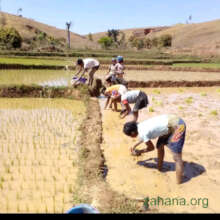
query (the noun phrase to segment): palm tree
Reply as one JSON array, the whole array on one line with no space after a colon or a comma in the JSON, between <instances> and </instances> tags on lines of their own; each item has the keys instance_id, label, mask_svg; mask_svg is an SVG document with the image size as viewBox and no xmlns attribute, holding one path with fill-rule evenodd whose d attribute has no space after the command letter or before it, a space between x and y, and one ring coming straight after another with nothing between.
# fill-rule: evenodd
<instances>
[{"instance_id":1,"label":"palm tree","mask_svg":"<svg viewBox=\"0 0 220 220\"><path fill-rule=\"evenodd\" d=\"M19 8L17 11L17 15L20 16L21 16L20 13L22 12L22 8Z\"/></svg>"},{"instance_id":2,"label":"palm tree","mask_svg":"<svg viewBox=\"0 0 220 220\"><path fill-rule=\"evenodd\" d=\"M66 22L67 31L68 43L68 48L70 48L70 29L72 25L72 24L71 20L70 22Z\"/></svg>"}]
</instances>

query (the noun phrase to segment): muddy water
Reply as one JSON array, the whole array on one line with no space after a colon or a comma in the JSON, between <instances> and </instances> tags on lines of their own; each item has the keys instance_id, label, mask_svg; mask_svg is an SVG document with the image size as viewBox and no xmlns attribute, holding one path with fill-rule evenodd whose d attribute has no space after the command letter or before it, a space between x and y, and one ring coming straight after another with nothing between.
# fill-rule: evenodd
<instances>
[{"instance_id":1,"label":"muddy water","mask_svg":"<svg viewBox=\"0 0 220 220\"><path fill-rule=\"evenodd\" d=\"M139 118L139 122L156 115L171 113L177 114L185 120L187 127L186 141L183 149L184 171L185 178L183 184L176 185L175 166L172 156L167 147L165 149L165 160L162 173L156 169L157 163L157 151L150 152L139 157L134 157L130 155L129 148L134 145L137 141L126 136L122 133L123 124L131 119L130 115L124 120L119 119L119 114L108 110L103 110L104 103L104 99L100 99L100 104L102 109L103 123L103 142L102 146L108 169L108 173L106 180L110 185L112 189L121 193L133 199L143 199L147 197L150 199L150 209L162 212L220 212L220 192L219 188L220 182L220 137L219 133L220 121L220 97L219 88L214 87L212 88L198 88L143 89L149 96L150 105L141 111ZM145 147L143 143L139 148L140 149Z\"/></svg>"},{"instance_id":2,"label":"muddy water","mask_svg":"<svg viewBox=\"0 0 220 220\"><path fill-rule=\"evenodd\" d=\"M79 150L75 144L80 134L78 128L85 114L85 107L82 102L62 99L29 99L0 99L0 200L0 213L63 213L72 206L72 202L77 173L77 151Z\"/></svg>"}]
</instances>

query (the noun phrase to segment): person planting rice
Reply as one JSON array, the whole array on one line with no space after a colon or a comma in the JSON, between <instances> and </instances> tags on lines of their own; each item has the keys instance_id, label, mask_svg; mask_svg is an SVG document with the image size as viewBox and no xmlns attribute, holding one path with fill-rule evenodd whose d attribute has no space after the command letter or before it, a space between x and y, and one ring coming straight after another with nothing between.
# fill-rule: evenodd
<instances>
[{"instance_id":1,"label":"person planting rice","mask_svg":"<svg viewBox=\"0 0 220 220\"><path fill-rule=\"evenodd\" d=\"M117 111L117 102L121 103L120 102L120 99L121 95L122 95L127 92L127 88L123 85L117 84L119 85L114 85L109 87L105 90L102 91L103 93L107 98L104 109L108 109L107 108L110 101L110 108L112 108L112 104L114 104L114 109L112 110Z\"/></svg>"},{"instance_id":2,"label":"person planting rice","mask_svg":"<svg viewBox=\"0 0 220 220\"><path fill-rule=\"evenodd\" d=\"M120 118L124 118L125 117L131 112L131 108L129 104L130 104L134 103L135 105L132 112L133 113L134 121L137 121L138 119L139 110L140 110L145 107L149 104L147 94L139 90L132 90L127 92L121 96L121 101L125 107L125 111L121 113Z\"/></svg>"},{"instance_id":3,"label":"person planting rice","mask_svg":"<svg viewBox=\"0 0 220 220\"><path fill-rule=\"evenodd\" d=\"M155 147L151 140L152 139L158 138L156 146L158 154L158 170L161 171L162 169L164 157L164 145L167 145L173 154L173 158L176 164L176 178L178 184L182 183L183 171L182 150L184 143L185 139L186 127L185 122L180 118L174 115L161 115L149 119L139 123L133 121L129 122L124 125L123 132L128 136L135 138L139 135L140 141L131 148L132 155L138 156L144 153L152 151L156 148ZM136 150L136 147L144 142L148 148L140 150Z\"/></svg>"},{"instance_id":4,"label":"person planting rice","mask_svg":"<svg viewBox=\"0 0 220 220\"><path fill-rule=\"evenodd\" d=\"M74 85L76 85L78 81L80 81L84 75L88 70L90 70L88 76L89 74L89 80L88 85L92 86L95 72L99 69L100 65L99 61L95 59L91 58L89 58L83 59L79 58L76 63L77 64L75 65L80 67L79 70L73 78L76 77L82 72L81 76L76 80L75 81L73 84Z\"/></svg>"}]
</instances>

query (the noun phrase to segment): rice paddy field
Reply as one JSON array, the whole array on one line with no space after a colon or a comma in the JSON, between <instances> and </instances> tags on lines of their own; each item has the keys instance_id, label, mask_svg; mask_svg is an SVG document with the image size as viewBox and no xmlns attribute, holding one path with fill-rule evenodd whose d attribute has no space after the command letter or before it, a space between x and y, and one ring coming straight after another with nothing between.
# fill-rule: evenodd
<instances>
[{"instance_id":1,"label":"rice paddy field","mask_svg":"<svg viewBox=\"0 0 220 220\"><path fill-rule=\"evenodd\" d=\"M71 79L75 73L75 71L67 70L0 70L0 85L19 85L23 84L28 85L33 85L33 84L45 86L70 86ZM220 80L220 74L217 72L189 72L167 71L151 71L147 70L143 71L137 70L126 70L125 74L125 78L128 82L129 80L142 81L159 81L157 80L164 81L170 80L177 81L200 81L202 78L202 81L216 81ZM104 80L107 70L100 70L94 75Z\"/></svg>"},{"instance_id":2,"label":"rice paddy field","mask_svg":"<svg viewBox=\"0 0 220 220\"><path fill-rule=\"evenodd\" d=\"M188 200L192 197L208 198L209 202L208 207L150 207L157 212L219 212L220 201L219 188L220 181L219 177L219 136L218 132L220 116L220 87L182 88L132 88L144 90L148 95L150 102L149 106L141 111L139 121L164 113L175 113L182 117L187 123L187 137L183 155L187 179L182 185L177 186L175 182L175 167L171 155L167 151L164 166L164 172L160 173L155 169L156 159L155 152L138 157L131 157L128 148L136 142L123 135L122 130L123 124L130 119L130 115L121 121L116 113L109 110L103 110L104 99L99 99L102 116L102 142L101 146L106 164L105 180L111 190L127 197L132 201L151 197L184 197ZM0 98L0 213L63 213L72 207L77 179L80 146L77 145L81 132L80 127L86 115L87 108L85 102L60 98L12 98ZM0 86L21 85L34 85L60 87L69 87L71 79L75 72L74 70L8 70L0 70ZM132 70L128 68L125 72L125 79L139 81L220 81L220 72L205 72L141 70ZM0 63L35 65L73 65L72 61L77 58L70 59L0 58ZM104 80L107 69L99 69L95 76ZM214 65L204 64L205 68L219 68L218 64ZM202 67L202 64L192 64L192 67ZM178 66L191 66L187 64L174 64ZM102 60L107 61L110 57L106 57ZM96 203L102 205L100 201Z\"/></svg>"},{"instance_id":3,"label":"rice paddy field","mask_svg":"<svg viewBox=\"0 0 220 220\"><path fill-rule=\"evenodd\" d=\"M132 80L139 81L165 81L169 80L176 81L201 81L199 80L206 81L213 81L220 80L220 76L219 72L196 72L176 71L165 71L145 70L125 70L125 73L124 78L128 81ZM96 74L101 77L100 78L104 79L104 77L105 71L100 71Z\"/></svg>"},{"instance_id":4,"label":"rice paddy field","mask_svg":"<svg viewBox=\"0 0 220 220\"><path fill-rule=\"evenodd\" d=\"M0 165L0 213L63 213L71 207L73 203L74 189L77 173L77 151L78 153L77 143L80 133L79 127L85 115L86 108L83 102L63 99L39 99L25 98L13 99L1 98L0 101Z\"/></svg>"},{"instance_id":5,"label":"rice paddy field","mask_svg":"<svg viewBox=\"0 0 220 220\"><path fill-rule=\"evenodd\" d=\"M147 93L149 100L149 106L140 111L138 122L142 121L157 115L166 114L175 114L182 118L186 123L186 141L183 149L184 171L184 183L180 185L176 185L175 170L175 164L169 149L165 146L165 158L162 172L157 171L157 154L156 150L142 155L138 157L131 156L129 149L140 140L128 137L122 133L124 123L131 120L131 115L123 119L119 119L119 113L103 109L105 101L105 99L100 99L100 105L102 110L103 132L103 140L102 147L108 170L106 180L113 190L126 195L129 199L143 200L147 198L156 200L159 197L165 200L180 199L185 199L185 205L167 203L149 203L149 212L176 213L219 213L220 199L219 188L220 180L219 176L220 160L219 144L220 138L219 134L220 118L220 87L212 87L209 88L138 88ZM193 205L190 202L193 197L196 202L200 197L200 202ZM137 148L144 149L146 145L142 144ZM153 140L154 145L157 140Z\"/></svg>"},{"instance_id":6,"label":"rice paddy field","mask_svg":"<svg viewBox=\"0 0 220 220\"><path fill-rule=\"evenodd\" d=\"M73 76L73 72L72 71L58 70L0 70L0 85L23 85L21 84L28 85L34 85L32 84L45 86L47 85L50 86L68 86L70 85L71 77Z\"/></svg>"}]
</instances>

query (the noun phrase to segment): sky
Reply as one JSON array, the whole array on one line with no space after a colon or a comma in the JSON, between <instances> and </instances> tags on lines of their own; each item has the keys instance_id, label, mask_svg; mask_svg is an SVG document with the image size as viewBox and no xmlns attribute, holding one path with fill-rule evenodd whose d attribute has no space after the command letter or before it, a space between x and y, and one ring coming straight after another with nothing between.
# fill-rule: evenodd
<instances>
[{"instance_id":1,"label":"sky","mask_svg":"<svg viewBox=\"0 0 220 220\"><path fill-rule=\"evenodd\" d=\"M36 21L63 29L65 29L65 23L70 20L72 23L71 31L83 35L90 33L104 32L110 29L123 29L143 27L162 26L169 26L181 23L186 23L190 15L192 16L191 22L196 23L220 19L220 0L186 0L182 1L178 0L0 0L0 7L1 11L13 14L17 14L19 8L23 10L19 13L24 17L33 19Z\"/></svg>"}]
</instances>

